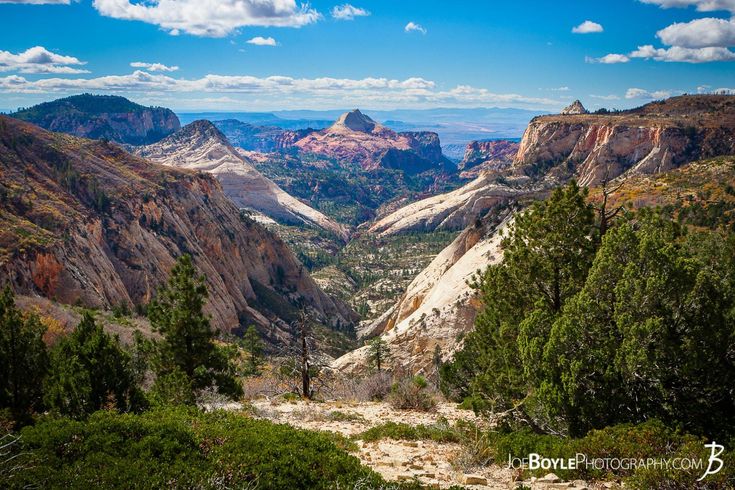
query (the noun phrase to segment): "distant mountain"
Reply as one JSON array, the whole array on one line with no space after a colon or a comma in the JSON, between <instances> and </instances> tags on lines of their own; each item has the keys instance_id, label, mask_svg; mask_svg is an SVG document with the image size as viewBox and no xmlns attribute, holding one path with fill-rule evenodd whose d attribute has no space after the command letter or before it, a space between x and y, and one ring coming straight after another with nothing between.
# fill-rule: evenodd
<instances>
[{"instance_id":1,"label":"distant mountain","mask_svg":"<svg viewBox=\"0 0 735 490\"><path fill-rule=\"evenodd\" d=\"M177 256L190 253L197 268L206 277L209 294L206 309L217 329L228 332L254 323L270 342L277 343L291 338L291 326L299 308L305 306L317 322L346 330L356 317L348 307L323 293L284 243L272 233L240 213L212 176L155 164L124 152L118 145L52 133L16 119L0 116L0 276L22 294L39 294L63 303L102 308L147 304L164 281Z\"/></svg>"},{"instance_id":2,"label":"distant mountain","mask_svg":"<svg viewBox=\"0 0 735 490\"><path fill-rule=\"evenodd\" d=\"M225 193L238 207L256 211L277 221L289 224L309 224L330 232L343 239L347 239L348 229L293 197L284 191L269 179L263 176L249 159L234 148L220 131L209 121L201 120L189 124L170 136L154 144L134 149L136 154L155 162L176 167L205 171L214 175L220 182Z\"/></svg>"},{"instance_id":3,"label":"distant mountain","mask_svg":"<svg viewBox=\"0 0 735 490\"><path fill-rule=\"evenodd\" d=\"M196 113L182 112L177 114L183 124L187 124L197 120L205 119L216 123L220 121L234 120L255 126L259 126L274 127L287 130L314 129L323 129L332 124L334 118L329 118L323 119L317 118L313 119L309 118L283 118L273 113L243 112L202 112Z\"/></svg>"},{"instance_id":4,"label":"distant mountain","mask_svg":"<svg viewBox=\"0 0 735 490\"><path fill-rule=\"evenodd\" d=\"M518 151L519 146L519 142L510 140L494 140L490 141L474 141L467 145L462 161L458 165L458 169L462 178L475 178L483 172L490 171L500 171L510 166Z\"/></svg>"},{"instance_id":5,"label":"distant mountain","mask_svg":"<svg viewBox=\"0 0 735 490\"><path fill-rule=\"evenodd\" d=\"M248 123L233 119L227 119L219 121L213 121L214 125L220 130L233 145L246 150L266 153L275 151L280 149L282 137L286 130L275 126L261 126Z\"/></svg>"},{"instance_id":6,"label":"distant mountain","mask_svg":"<svg viewBox=\"0 0 735 490\"><path fill-rule=\"evenodd\" d=\"M294 142L293 146L302 152L328 156L340 162L358 165L365 170L374 170L378 168L398 169L411 174L415 174L430 171L445 172L455 166L442 155L438 134L427 132L410 132L398 133L378 123L357 109L341 115L334 124L324 130L310 133Z\"/></svg>"},{"instance_id":7,"label":"distant mountain","mask_svg":"<svg viewBox=\"0 0 735 490\"><path fill-rule=\"evenodd\" d=\"M83 94L44 103L10 114L12 117L32 123L51 131L63 132L77 136L95 139L106 139L121 143L135 145L152 143L159 140L180 128L180 123L177 117L171 110L159 107L147 107L134 103L123 97L115 96Z\"/></svg>"}]
</instances>

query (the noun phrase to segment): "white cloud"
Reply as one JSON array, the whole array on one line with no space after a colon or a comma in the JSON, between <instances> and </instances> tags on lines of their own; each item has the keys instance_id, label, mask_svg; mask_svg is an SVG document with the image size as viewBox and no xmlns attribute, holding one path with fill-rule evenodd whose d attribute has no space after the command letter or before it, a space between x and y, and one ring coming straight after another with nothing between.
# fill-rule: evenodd
<instances>
[{"instance_id":1,"label":"white cloud","mask_svg":"<svg viewBox=\"0 0 735 490\"><path fill-rule=\"evenodd\" d=\"M644 89L636 88L629 88L626 93L625 96L626 99L644 99L648 100L659 99L663 99L671 97L674 93L673 91L665 90L649 91Z\"/></svg>"},{"instance_id":2,"label":"white cloud","mask_svg":"<svg viewBox=\"0 0 735 490\"><path fill-rule=\"evenodd\" d=\"M599 58L586 57L584 61L590 63L614 64L619 63L626 63L630 60L628 56L623 54L619 54L611 53Z\"/></svg>"},{"instance_id":3,"label":"white cloud","mask_svg":"<svg viewBox=\"0 0 735 490\"><path fill-rule=\"evenodd\" d=\"M135 20L157 25L174 35L184 32L197 36L222 37L232 33L241 27L251 26L300 27L315 22L321 18L321 14L306 4L297 5L295 0L152 0L141 3L133 3L129 0L94 0L93 5L102 15L119 19Z\"/></svg>"},{"instance_id":4,"label":"white cloud","mask_svg":"<svg viewBox=\"0 0 735 490\"><path fill-rule=\"evenodd\" d=\"M412 21L407 23L403 30L406 32L419 32L422 34L426 34L427 30L421 25Z\"/></svg>"},{"instance_id":5,"label":"white cloud","mask_svg":"<svg viewBox=\"0 0 735 490\"><path fill-rule=\"evenodd\" d=\"M663 8L684 8L692 6L696 7L697 10L702 12L723 11L729 11L735 14L735 0L639 0L644 3L657 5Z\"/></svg>"},{"instance_id":6,"label":"white cloud","mask_svg":"<svg viewBox=\"0 0 735 490\"><path fill-rule=\"evenodd\" d=\"M672 46L677 46L690 48L713 47L724 47L735 46L735 20L727 20L715 18L704 18L685 23L675 23L657 32L657 36L663 43Z\"/></svg>"},{"instance_id":7,"label":"white cloud","mask_svg":"<svg viewBox=\"0 0 735 490\"><path fill-rule=\"evenodd\" d=\"M566 92L570 91L570 88L567 86L560 86L562 87L553 88L549 89L550 91L561 92Z\"/></svg>"},{"instance_id":8,"label":"white cloud","mask_svg":"<svg viewBox=\"0 0 735 490\"><path fill-rule=\"evenodd\" d=\"M72 67L87 64L75 57L60 55L52 52L41 46L35 46L23 52L15 54L8 51L0 51L0 72L15 71L23 73L47 74L51 73L58 74L70 74L89 73L89 71Z\"/></svg>"},{"instance_id":9,"label":"white cloud","mask_svg":"<svg viewBox=\"0 0 735 490\"><path fill-rule=\"evenodd\" d=\"M333 18L340 20L352 20L356 17L365 16L371 15L370 12L362 8L356 7L350 4L344 4L336 6L331 10L331 14Z\"/></svg>"},{"instance_id":10,"label":"white cloud","mask_svg":"<svg viewBox=\"0 0 735 490\"><path fill-rule=\"evenodd\" d=\"M735 88L720 88L713 90L712 93L718 95L735 95Z\"/></svg>"},{"instance_id":11,"label":"white cloud","mask_svg":"<svg viewBox=\"0 0 735 490\"><path fill-rule=\"evenodd\" d=\"M135 62L131 62L130 66L134 68L141 68L153 72L158 71L167 72L171 72L179 70L179 66L168 66L164 64L158 63Z\"/></svg>"},{"instance_id":12,"label":"white cloud","mask_svg":"<svg viewBox=\"0 0 735 490\"><path fill-rule=\"evenodd\" d=\"M597 95L591 94L590 97L593 98L601 100L611 101L616 100L620 100L620 97L616 95L612 94L606 95Z\"/></svg>"},{"instance_id":13,"label":"white cloud","mask_svg":"<svg viewBox=\"0 0 735 490\"><path fill-rule=\"evenodd\" d=\"M655 48L651 45L638 46L638 49L630 53L630 57L635 58L653 59L657 61L676 62L699 63L719 61L731 61L735 60L735 53L726 48L720 47L689 48L674 46L666 49L662 48Z\"/></svg>"},{"instance_id":14,"label":"white cloud","mask_svg":"<svg viewBox=\"0 0 735 490\"><path fill-rule=\"evenodd\" d=\"M195 99L225 100L221 97L235 97L253 107L280 106L287 104L316 107L364 106L368 103L374 107L423 107L441 104L470 107L480 105L490 105L524 107L560 107L560 102L554 99L530 97L519 94L506 94L496 93L484 88L462 85L446 90L439 89L433 81L418 77L401 80L384 78L342 79L327 77L306 79L283 76L257 77L244 75L240 76L230 76L210 74L198 79L182 79L163 74L154 74L139 70L127 75L112 75L93 78L50 78L31 80L15 75L0 78L0 93L53 94L84 92L139 94L144 97L163 97L167 94L176 94L177 100L183 92L198 95Z\"/></svg>"},{"instance_id":15,"label":"white cloud","mask_svg":"<svg viewBox=\"0 0 735 490\"><path fill-rule=\"evenodd\" d=\"M579 25L574 27L571 32L581 34L596 33L600 33L604 31L603 27L601 24L588 20L586 20Z\"/></svg>"},{"instance_id":16,"label":"white cloud","mask_svg":"<svg viewBox=\"0 0 735 490\"><path fill-rule=\"evenodd\" d=\"M272 37L268 37L256 36L247 41L246 43L261 46L277 46L277 41Z\"/></svg>"}]
</instances>

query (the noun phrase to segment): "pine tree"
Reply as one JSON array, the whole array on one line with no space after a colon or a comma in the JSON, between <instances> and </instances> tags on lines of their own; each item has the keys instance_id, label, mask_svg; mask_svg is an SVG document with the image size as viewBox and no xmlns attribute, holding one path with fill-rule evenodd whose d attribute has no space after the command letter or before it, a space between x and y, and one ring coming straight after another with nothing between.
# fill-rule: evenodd
<instances>
[{"instance_id":1,"label":"pine tree","mask_svg":"<svg viewBox=\"0 0 735 490\"><path fill-rule=\"evenodd\" d=\"M390 352L387 343L379 336L369 342L368 346L368 357L370 364L376 368L379 374L382 370L390 357Z\"/></svg>"},{"instance_id":2,"label":"pine tree","mask_svg":"<svg viewBox=\"0 0 735 490\"><path fill-rule=\"evenodd\" d=\"M12 290L7 286L0 295L0 407L9 409L14 419L19 422L25 422L33 412L41 408L42 400L42 382L48 370L48 355L43 339L45 328L36 315L23 315L16 306Z\"/></svg>"},{"instance_id":3,"label":"pine tree","mask_svg":"<svg viewBox=\"0 0 735 490\"><path fill-rule=\"evenodd\" d=\"M203 308L208 295L203 276L197 275L189 255L182 255L172 269L167 285L159 289L156 298L149 306L148 315L154 329L162 335L163 339L156 343L157 357L156 361L158 374L161 379L176 370L181 371L189 380L193 390L201 390L216 384L220 393L236 397L242 393L242 388L234 377L235 369L226 352L214 344L215 336L208 316L204 313Z\"/></svg>"},{"instance_id":4,"label":"pine tree","mask_svg":"<svg viewBox=\"0 0 735 490\"><path fill-rule=\"evenodd\" d=\"M241 346L245 351L246 355L245 366L245 376L257 376L260 372L261 367L263 363L263 356L264 350L263 343L255 327L253 326L249 326L244 335L241 342Z\"/></svg>"},{"instance_id":5,"label":"pine tree","mask_svg":"<svg viewBox=\"0 0 735 490\"><path fill-rule=\"evenodd\" d=\"M52 350L50 374L45 383L45 402L52 410L76 418L82 418L104 407L112 406L121 411L138 410L143 404L141 395L134 381L134 377L130 367L130 357L119 345L118 340L104 332L101 326L97 325L91 314L86 312L74 332L61 340Z\"/></svg>"}]
</instances>

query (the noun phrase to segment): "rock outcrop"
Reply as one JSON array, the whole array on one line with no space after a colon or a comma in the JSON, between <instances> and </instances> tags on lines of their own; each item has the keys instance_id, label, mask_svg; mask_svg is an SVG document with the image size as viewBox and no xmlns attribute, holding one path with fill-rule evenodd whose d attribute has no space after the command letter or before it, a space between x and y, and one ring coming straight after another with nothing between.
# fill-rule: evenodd
<instances>
[{"instance_id":1,"label":"rock outcrop","mask_svg":"<svg viewBox=\"0 0 735 490\"><path fill-rule=\"evenodd\" d=\"M463 160L457 165L460 172L460 177L469 179L478 177L482 172L491 171L501 171L510 167L518 151L519 143L515 141L507 140L494 140L490 141L474 141L468 144L465 150Z\"/></svg>"},{"instance_id":2,"label":"rock outcrop","mask_svg":"<svg viewBox=\"0 0 735 490\"><path fill-rule=\"evenodd\" d=\"M369 327L363 330L363 335L370 336L380 335L390 350L392 367L414 373L421 372L427 374L431 372L434 355L438 347L444 359L450 358L459 346L458 337L472 329L479 305L476 295L469 282L474 274L483 270L490 264L499 262L502 258L500 246L503 231L512 220L510 208L497 213L475 226L468 227L446 248L411 282L406 291L396 304ZM367 366L368 347L362 347L335 360L332 367L347 372L360 372Z\"/></svg>"},{"instance_id":3,"label":"rock outcrop","mask_svg":"<svg viewBox=\"0 0 735 490\"><path fill-rule=\"evenodd\" d=\"M358 165L365 170L374 170L378 168L388 168L399 169L410 174L432 170L443 171L454 165L442 156L438 134L427 132L412 132L398 133L376 122L357 109L342 115L331 127L321 131L304 132L304 136L294 139L293 146L303 152L324 155L345 163Z\"/></svg>"},{"instance_id":4,"label":"rock outcrop","mask_svg":"<svg viewBox=\"0 0 735 490\"><path fill-rule=\"evenodd\" d=\"M354 312L322 292L286 245L271 232L241 214L211 175L158 165L131 155L114 144L48 132L29 124L0 115L0 269L1 281L11 283L18 293L41 295L63 303L105 308L124 304L129 306L146 304L165 280L177 256L190 253L198 270L206 276L209 297L206 308L216 327L227 332L251 324L257 324L265 337L274 343L290 336L289 323L300 304L305 306L317 322L342 328L354 322Z\"/></svg>"},{"instance_id":5,"label":"rock outcrop","mask_svg":"<svg viewBox=\"0 0 735 490\"><path fill-rule=\"evenodd\" d=\"M513 165L517 172L558 183L575 176L582 185L595 185L605 177L614 178L627 172L649 174L667 171L694 160L735 153L735 96L696 95L676 97L659 102L654 102L633 110L612 113L553 116L541 116L533 119L526 130Z\"/></svg>"},{"instance_id":6,"label":"rock outcrop","mask_svg":"<svg viewBox=\"0 0 735 490\"><path fill-rule=\"evenodd\" d=\"M245 150L266 153L276 151L282 147L283 135L287 131L279 127L269 126L259 126L232 119L216 121L212 122L225 136L231 144Z\"/></svg>"},{"instance_id":7,"label":"rock outcrop","mask_svg":"<svg viewBox=\"0 0 735 490\"><path fill-rule=\"evenodd\" d=\"M574 102L562 110L561 113L563 115L572 115L587 114L588 111L579 100L575 100Z\"/></svg>"},{"instance_id":8,"label":"rock outcrop","mask_svg":"<svg viewBox=\"0 0 735 490\"><path fill-rule=\"evenodd\" d=\"M276 184L261 174L244 154L235 149L210 121L200 120L189 124L177 132L157 143L134 149L135 153L149 160L166 165L211 173L219 180L226 195L241 209L253 210L281 223L292 224L308 224L332 233L343 239L347 238L349 231L347 227L338 223L285 192Z\"/></svg>"},{"instance_id":9,"label":"rock outcrop","mask_svg":"<svg viewBox=\"0 0 735 490\"><path fill-rule=\"evenodd\" d=\"M82 94L40 104L14 113L10 116L30 122L51 131L68 133L76 136L94 139L105 139L121 143L133 145L149 144L159 140L179 129L180 125L178 117L169 109L158 107L145 107L118 96Z\"/></svg>"}]
</instances>

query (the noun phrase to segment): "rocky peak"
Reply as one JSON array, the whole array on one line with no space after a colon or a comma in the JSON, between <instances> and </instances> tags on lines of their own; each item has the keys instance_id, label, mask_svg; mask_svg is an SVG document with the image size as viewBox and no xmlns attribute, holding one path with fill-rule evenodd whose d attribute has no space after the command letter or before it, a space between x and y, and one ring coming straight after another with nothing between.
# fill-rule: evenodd
<instances>
[{"instance_id":1,"label":"rocky peak","mask_svg":"<svg viewBox=\"0 0 735 490\"><path fill-rule=\"evenodd\" d=\"M340 126L345 127L353 131L368 133L372 132L376 128L377 123L358 109L342 114L338 119L333 127L336 126Z\"/></svg>"},{"instance_id":2,"label":"rocky peak","mask_svg":"<svg viewBox=\"0 0 735 490\"><path fill-rule=\"evenodd\" d=\"M575 100L572 104L563 109L561 112L562 115L571 115L588 114L588 111L579 100Z\"/></svg>"}]
</instances>

